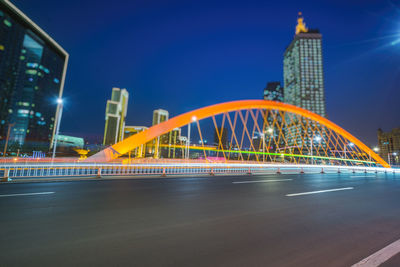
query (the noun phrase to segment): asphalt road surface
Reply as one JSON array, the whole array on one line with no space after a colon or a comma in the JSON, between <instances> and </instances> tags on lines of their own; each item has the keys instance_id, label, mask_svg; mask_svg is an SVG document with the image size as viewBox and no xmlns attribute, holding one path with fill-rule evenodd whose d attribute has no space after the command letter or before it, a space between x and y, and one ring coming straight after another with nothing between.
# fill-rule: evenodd
<instances>
[{"instance_id":1,"label":"asphalt road surface","mask_svg":"<svg viewBox=\"0 0 400 267\"><path fill-rule=\"evenodd\" d=\"M310 174L239 176L223 176L192 178L174 178L106 180L5 184L0 184L0 266L351 266L392 243L400 239L400 175L386 174ZM399 253L386 262L383 266L400 266Z\"/></svg>"}]
</instances>

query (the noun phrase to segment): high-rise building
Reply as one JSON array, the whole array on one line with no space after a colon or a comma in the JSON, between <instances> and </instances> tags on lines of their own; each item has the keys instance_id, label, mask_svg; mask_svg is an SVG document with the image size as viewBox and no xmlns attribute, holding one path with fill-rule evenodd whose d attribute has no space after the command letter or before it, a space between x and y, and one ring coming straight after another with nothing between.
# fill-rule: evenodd
<instances>
[{"instance_id":1,"label":"high-rise building","mask_svg":"<svg viewBox=\"0 0 400 267\"><path fill-rule=\"evenodd\" d=\"M282 102L284 101L284 92L283 87L282 87L280 82L268 82L265 88L264 89L264 100L268 100Z\"/></svg>"},{"instance_id":2,"label":"high-rise building","mask_svg":"<svg viewBox=\"0 0 400 267\"><path fill-rule=\"evenodd\" d=\"M169 139L169 135L168 134L164 134L164 135L157 137L153 142L154 146L153 154L155 158L159 158L161 153L160 145L163 144L168 144ZM169 113L167 110L159 109L158 109L153 111L153 119L152 124L153 126L168 120L169 118Z\"/></svg>"},{"instance_id":3,"label":"high-rise building","mask_svg":"<svg viewBox=\"0 0 400 267\"><path fill-rule=\"evenodd\" d=\"M179 149L177 147L178 145L182 145L180 141L181 133L181 128L176 128L174 129L168 133L168 142L167 153L163 151L163 155L168 158L176 158L183 154L183 148Z\"/></svg>"},{"instance_id":4,"label":"high-rise building","mask_svg":"<svg viewBox=\"0 0 400 267\"><path fill-rule=\"evenodd\" d=\"M400 156L400 128L395 128L388 132L383 132L382 129L378 129L377 135L378 137L379 155L384 159L388 161L388 163L397 165L400 164L399 158Z\"/></svg>"},{"instance_id":5,"label":"high-rise building","mask_svg":"<svg viewBox=\"0 0 400 267\"><path fill-rule=\"evenodd\" d=\"M53 141L59 110L56 99L62 97L64 84L68 61L68 53L45 32L9 1L4 0L0 2L0 139L4 144L10 125L9 150L21 149L25 151L42 149L47 150Z\"/></svg>"},{"instance_id":6,"label":"high-rise building","mask_svg":"<svg viewBox=\"0 0 400 267\"><path fill-rule=\"evenodd\" d=\"M267 115L267 120L264 131L261 135L256 137L253 141L258 141L258 139L264 138L265 140L264 144L257 143L257 148L266 144L270 144L271 150L274 151L278 148L275 143L274 138L277 142L279 139L279 146L284 146L285 144L284 140L278 138L280 131L285 132L285 128L279 129L278 125L281 126L282 124L282 118L279 112L275 110L271 110ZM277 82L268 82L264 90L264 100L268 100L280 102L284 102L284 90L280 82L276 81Z\"/></svg>"},{"instance_id":7,"label":"high-rise building","mask_svg":"<svg viewBox=\"0 0 400 267\"><path fill-rule=\"evenodd\" d=\"M111 99L107 101L105 121L105 127L104 134L103 145L112 145L122 140L124 132L125 120L127 112L129 94L127 90L118 88L112 88L112 94Z\"/></svg>"},{"instance_id":8,"label":"high-rise building","mask_svg":"<svg viewBox=\"0 0 400 267\"><path fill-rule=\"evenodd\" d=\"M169 112L166 110L160 109L158 109L153 111L153 119L152 124L153 126L160 123L165 121L169 119Z\"/></svg>"},{"instance_id":9,"label":"high-rise building","mask_svg":"<svg viewBox=\"0 0 400 267\"><path fill-rule=\"evenodd\" d=\"M125 139L136 134L144 131L148 129L148 127L144 126L125 126L124 128L123 139ZM150 147L151 146L147 145L152 143L147 143L147 144L143 144L135 149L133 152L133 157L143 158L146 157L146 149L149 149Z\"/></svg>"},{"instance_id":10,"label":"high-rise building","mask_svg":"<svg viewBox=\"0 0 400 267\"><path fill-rule=\"evenodd\" d=\"M325 94L323 71L322 48L322 34L317 30L307 29L300 12L294 38L284 53L284 102L309 110L326 118Z\"/></svg>"},{"instance_id":11,"label":"high-rise building","mask_svg":"<svg viewBox=\"0 0 400 267\"><path fill-rule=\"evenodd\" d=\"M309 110L326 118L325 94L323 72L322 49L322 36L318 29L308 29L305 24L300 12L297 21L298 22L293 40L286 49L284 55L284 102L290 104ZM306 135L301 127L293 126L283 128L288 145L290 149L289 153L294 153L294 150L300 149L305 145L311 142L310 138L306 138L302 139L301 137ZM322 146L326 146L325 141L322 141ZM318 124L312 127L320 127Z\"/></svg>"}]
</instances>

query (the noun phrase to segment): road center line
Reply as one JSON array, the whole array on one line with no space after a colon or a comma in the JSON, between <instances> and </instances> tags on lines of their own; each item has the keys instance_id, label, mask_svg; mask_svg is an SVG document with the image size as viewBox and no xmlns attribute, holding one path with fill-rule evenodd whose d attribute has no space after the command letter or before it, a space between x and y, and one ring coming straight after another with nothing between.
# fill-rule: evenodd
<instances>
[{"instance_id":1,"label":"road center line","mask_svg":"<svg viewBox=\"0 0 400 267\"><path fill-rule=\"evenodd\" d=\"M346 190L350 190L355 189L352 187L347 187L343 188L339 188L323 190L315 191L305 192L299 193L287 194L286 196L290 197L295 196L307 195L314 194L329 192L340 191Z\"/></svg>"},{"instance_id":2,"label":"road center line","mask_svg":"<svg viewBox=\"0 0 400 267\"><path fill-rule=\"evenodd\" d=\"M290 181L294 179L270 179L268 180L255 180L243 181L231 182L234 184L239 184L254 183L258 183L273 182L286 181Z\"/></svg>"},{"instance_id":3,"label":"road center line","mask_svg":"<svg viewBox=\"0 0 400 267\"><path fill-rule=\"evenodd\" d=\"M353 265L351 266L354 267L373 267L381 265L383 263L400 252L400 240L397 240L380 250L376 252L368 257Z\"/></svg>"},{"instance_id":4,"label":"road center line","mask_svg":"<svg viewBox=\"0 0 400 267\"><path fill-rule=\"evenodd\" d=\"M36 193L28 193L12 194L8 194L0 195L0 197L7 197L22 196L26 196L43 195L53 194L56 192L40 192Z\"/></svg>"}]
</instances>

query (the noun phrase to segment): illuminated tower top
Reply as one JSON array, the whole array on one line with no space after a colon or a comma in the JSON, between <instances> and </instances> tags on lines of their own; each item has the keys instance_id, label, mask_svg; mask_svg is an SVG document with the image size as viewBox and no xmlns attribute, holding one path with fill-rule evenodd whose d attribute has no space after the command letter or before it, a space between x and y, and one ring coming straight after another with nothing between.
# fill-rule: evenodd
<instances>
[{"instance_id":1,"label":"illuminated tower top","mask_svg":"<svg viewBox=\"0 0 400 267\"><path fill-rule=\"evenodd\" d=\"M298 14L299 16L297 20L298 24L297 22L296 29L296 34L299 34L301 32L308 32L308 28L306 26L304 22L304 17L303 19L302 14L300 11Z\"/></svg>"}]
</instances>

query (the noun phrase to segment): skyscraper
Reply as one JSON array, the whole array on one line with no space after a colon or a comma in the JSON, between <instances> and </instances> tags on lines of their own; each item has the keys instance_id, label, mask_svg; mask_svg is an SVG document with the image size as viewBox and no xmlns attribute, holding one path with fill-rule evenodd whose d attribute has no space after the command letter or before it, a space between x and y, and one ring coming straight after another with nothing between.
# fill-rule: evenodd
<instances>
[{"instance_id":1,"label":"skyscraper","mask_svg":"<svg viewBox=\"0 0 400 267\"><path fill-rule=\"evenodd\" d=\"M105 127L104 134L103 145L111 145L116 143L122 140L123 138L125 122L125 118L127 113L129 93L126 89L114 88L113 87L112 92L111 100L107 101L105 121Z\"/></svg>"},{"instance_id":2,"label":"skyscraper","mask_svg":"<svg viewBox=\"0 0 400 267\"><path fill-rule=\"evenodd\" d=\"M123 139L129 138L129 137L144 131L148 129L148 127L144 126L124 126L124 130ZM146 146L149 144L142 144L142 145L134 149L131 154L134 156L132 157L144 158L146 155Z\"/></svg>"},{"instance_id":3,"label":"skyscraper","mask_svg":"<svg viewBox=\"0 0 400 267\"><path fill-rule=\"evenodd\" d=\"M261 134L261 135L255 138L254 141L258 142L256 147L258 148L265 145L270 144L270 149L275 152L278 147L275 143L274 138L278 142L279 139L279 146L284 146L285 144L284 140L278 138L280 131L285 132L285 128L279 129L278 125L282 125L282 117L277 110L273 110L267 113L267 121L265 125L265 128ZM282 87L280 82L268 82L264 90L264 99L273 101L282 102L284 101L284 88ZM259 143L261 137L265 139L264 143Z\"/></svg>"},{"instance_id":4,"label":"skyscraper","mask_svg":"<svg viewBox=\"0 0 400 267\"><path fill-rule=\"evenodd\" d=\"M264 89L264 100L268 100L282 102L284 101L284 92L283 87L282 87L280 82L268 82L265 88Z\"/></svg>"},{"instance_id":5,"label":"skyscraper","mask_svg":"<svg viewBox=\"0 0 400 267\"><path fill-rule=\"evenodd\" d=\"M154 149L153 153L155 158L159 158L161 153L160 144L168 144L169 138L169 134L165 134L163 135L158 137L153 141L154 145ZM153 119L152 124L153 126L168 120L169 118L169 113L167 110L159 109L158 109L153 111Z\"/></svg>"},{"instance_id":6,"label":"skyscraper","mask_svg":"<svg viewBox=\"0 0 400 267\"><path fill-rule=\"evenodd\" d=\"M378 137L379 153L381 157L389 162L393 165L398 165L400 162L399 160L400 156L400 128L395 128L388 132L383 132L382 129L378 129L377 133Z\"/></svg>"},{"instance_id":7,"label":"skyscraper","mask_svg":"<svg viewBox=\"0 0 400 267\"><path fill-rule=\"evenodd\" d=\"M309 110L326 118L325 96L322 57L322 36L318 29L308 29L305 24L301 13L299 13L294 37L292 41L285 51L284 56L284 102L290 104ZM288 145L294 149L299 149L312 141L307 136L303 139L300 137L306 135L301 127L291 126L289 127L284 127L284 132ZM319 127L318 123L312 127ZM325 141L322 141L322 145L325 146ZM308 133L311 134L310 129ZM321 137L324 139L324 135Z\"/></svg>"},{"instance_id":8,"label":"skyscraper","mask_svg":"<svg viewBox=\"0 0 400 267\"><path fill-rule=\"evenodd\" d=\"M67 66L69 57L66 51L45 32L16 7L7 0L2 0L0 4L0 141L5 142L9 126L11 125L9 139L10 149L21 149L26 151L42 149L47 150L53 139L59 110L55 99L62 97Z\"/></svg>"},{"instance_id":9,"label":"skyscraper","mask_svg":"<svg viewBox=\"0 0 400 267\"><path fill-rule=\"evenodd\" d=\"M160 109L158 109L153 111L153 119L152 124L153 126L160 123L165 121L169 119L169 112L166 110Z\"/></svg>"},{"instance_id":10,"label":"skyscraper","mask_svg":"<svg viewBox=\"0 0 400 267\"><path fill-rule=\"evenodd\" d=\"M284 102L295 105L299 107L304 108L320 115L326 117L325 95L322 58L322 36L318 30L307 29L300 12L294 38L286 50L284 54Z\"/></svg>"}]
</instances>

